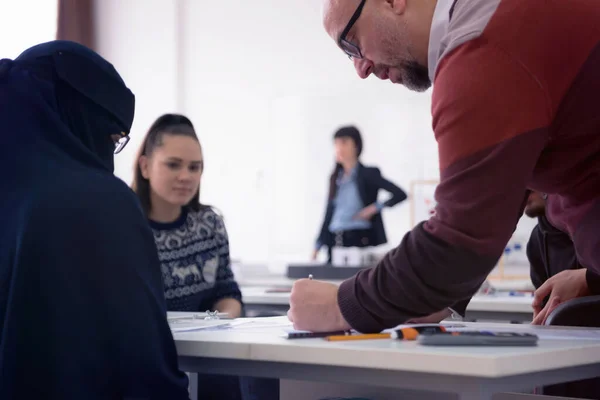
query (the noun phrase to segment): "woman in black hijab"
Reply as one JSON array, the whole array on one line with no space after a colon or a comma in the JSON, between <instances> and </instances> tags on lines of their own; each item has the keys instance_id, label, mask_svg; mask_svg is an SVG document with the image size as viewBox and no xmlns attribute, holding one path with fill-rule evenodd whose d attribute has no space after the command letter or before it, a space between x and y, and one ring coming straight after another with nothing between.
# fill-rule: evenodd
<instances>
[{"instance_id":1,"label":"woman in black hijab","mask_svg":"<svg viewBox=\"0 0 600 400\"><path fill-rule=\"evenodd\" d=\"M91 50L71 42L55 41L32 47L14 60L0 60L0 398L89 399L156 398L187 399L187 377L178 370L176 352L168 324L160 269L153 237L134 195L127 186L113 175L113 153L126 143L134 114L134 97L112 65Z\"/></svg>"}]
</instances>

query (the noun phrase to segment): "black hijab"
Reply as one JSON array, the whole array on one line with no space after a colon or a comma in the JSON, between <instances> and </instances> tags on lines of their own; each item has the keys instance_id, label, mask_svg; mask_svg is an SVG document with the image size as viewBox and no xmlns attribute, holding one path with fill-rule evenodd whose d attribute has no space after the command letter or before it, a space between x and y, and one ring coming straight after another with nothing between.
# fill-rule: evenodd
<instances>
[{"instance_id":1,"label":"black hijab","mask_svg":"<svg viewBox=\"0 0 600 400\"><path fill-rule=\"evenodd\" d=\"M0 60L0 398L96 399L117 398L187 398L187 377L178 370L175 346L165 317L166 311L161 272L153 236L135 196L127 186L112 174L114 145L111 135L128 134L134 117L134 97L112 65L90 49L72 42L54 41L33 47L14 60Z\"/></svg>"},{"instance_id":2,"label":"black hijab","mask_svg":"<svg viewBox=\"0 0 600 400\"><path fill-rule=\"evenodd\" d=\"M0 116L5 137L1 140L14 141L21 146L25 137L15 137L9 131L26 131L27 141L43 140L55 145L70 156L84 164L94 167L104 167L112 173L114 167L113 160L114 143L111 134L129 134L134 115L134 97L112 65L90 49L75 43L66 41L54 41L35 46L22 53L16 60L0 60L0 78L5 84L3 90L12 104L10 109L0 110Z\"/></svg>"}]
</instances>

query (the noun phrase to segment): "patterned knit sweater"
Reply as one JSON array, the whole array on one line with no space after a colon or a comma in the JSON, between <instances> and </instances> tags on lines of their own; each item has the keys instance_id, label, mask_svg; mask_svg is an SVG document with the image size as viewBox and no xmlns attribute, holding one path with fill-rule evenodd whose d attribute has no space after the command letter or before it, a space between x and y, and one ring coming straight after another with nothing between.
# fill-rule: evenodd
<instances>
[{"instance_id":1,"label":"patterned knit sweater","mask_svg":"<svg viewBox=\"0 0 600 400\"><path fill-rule=\"evenodd\" d=\"M231 270L228 238L223 219L210 208L205 208L199 211L195 211L184 209L179 219L171 223L159 223L151 220L150 223L158 250L164 284L167 307L168 311L187 311L194 312L212 310L218 301L225 298L233 298L241 301L241 293Z\"/></svg>"}]
</instances>

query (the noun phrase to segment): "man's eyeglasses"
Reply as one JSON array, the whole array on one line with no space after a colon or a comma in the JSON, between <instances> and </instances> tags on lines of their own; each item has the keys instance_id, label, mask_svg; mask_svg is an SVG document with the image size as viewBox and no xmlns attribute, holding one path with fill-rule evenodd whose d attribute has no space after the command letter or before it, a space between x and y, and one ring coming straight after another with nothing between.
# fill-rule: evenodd
<instances>
[{"instance_id":1,"label":"man's eyeglasses","mask_svg":"<svg viewBox=\"0 0 600 400\"><path fill-rule=\"evenodd\" d=\"M112 135L114 140L115 146L114 154L117 154L121 152L125 147L128 143L130 139L130 137L127 133L123 132L120 132L122 133L116 135Z\"/></svg>"},{"instance_id":2,"label":"man's eyeglasses","mask_svg":"<svg viewBox=\"0 0 600 400\"><path fill-rule=\"evenodd\" d=\"M362 0L359 5L341 34L338 41L339 45L349 57L351 59L355 58L362 59L363 57L360 49L357 44L351 42L346 39L346 37L351 29L354 25L357 20L360 16L364 7L366 0Z\"/></svg>"}]
</instances>

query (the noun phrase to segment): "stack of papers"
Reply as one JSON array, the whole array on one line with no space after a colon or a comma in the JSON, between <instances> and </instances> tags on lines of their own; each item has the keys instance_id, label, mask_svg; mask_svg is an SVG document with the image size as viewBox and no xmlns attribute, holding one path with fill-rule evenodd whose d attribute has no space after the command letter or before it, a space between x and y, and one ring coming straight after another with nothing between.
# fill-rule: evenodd
<instances>
[{"instance_id":1,"label":"stack of papers","mask_svg":"<svg viewBox=\"0 0 600 400\"><path fill-rule=\"evenodd\" d=\"M208 330L223 329L228 327L233 320L221 319L227 317L227 314L223 313L213 314L214 313L209 314L202 312L190 313L192 312L168 312L167 319L172 332L181 332L201 330Z\"/></svg>"}]
</instances>

